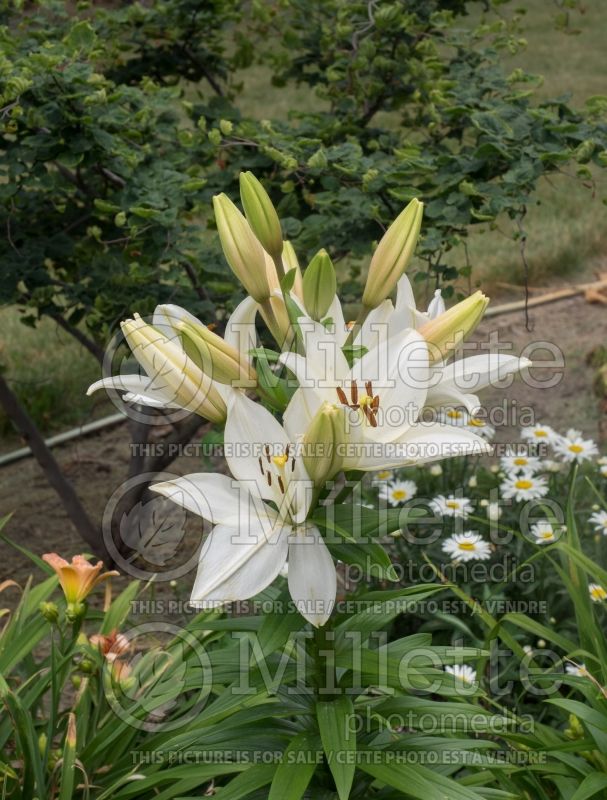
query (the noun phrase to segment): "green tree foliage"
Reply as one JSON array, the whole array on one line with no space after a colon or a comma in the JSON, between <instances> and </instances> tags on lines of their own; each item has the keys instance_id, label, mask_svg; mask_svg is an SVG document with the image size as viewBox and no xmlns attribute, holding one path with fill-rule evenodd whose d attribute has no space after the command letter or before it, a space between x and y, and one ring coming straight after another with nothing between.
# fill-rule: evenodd
<instances>
[{"instance_id":1,"label":"green tree foliage","mask_svg":"<svg viewBox=\"0 0 607 800\"><path fill-rule=\"evenodd\" d=\"M590 180L589 162L604 163L607 144L604 98L592 98L582 111L571 109L563 98L538 104L533 98L534 78L518 70L507 76L500 55L520 46L517 22L491 13L477 26L465 17L466 4L458 0L353 3L348 0L285 0L247 4L231 0L162 0L108 9L46 0L31 6L7 4L0 36L1 227L8 233L0 245L3 268L0 299L26 309L25 322L47 314L72 331L85 324L92 349L123 316L149 312L158 301L176 301L209 318L234 302L235 288L220 254L209 213L211 196L220 190L236 197L238 172L250 169L262 178L300 255L312 256L322 238L334 260L348 257L354 289L368 246L413 195L426 203L419 276L447 286L471 268L456 269L451 254L463 245L471 225L491 224L503 214L520 220L539 178L572 163L582 180ZM255 59L269 65L275 90L288 94L295 83L306 83L318 96L317 108L270 120L244 118L239 109L238 77Z\"/></svg>"}]
</instances>

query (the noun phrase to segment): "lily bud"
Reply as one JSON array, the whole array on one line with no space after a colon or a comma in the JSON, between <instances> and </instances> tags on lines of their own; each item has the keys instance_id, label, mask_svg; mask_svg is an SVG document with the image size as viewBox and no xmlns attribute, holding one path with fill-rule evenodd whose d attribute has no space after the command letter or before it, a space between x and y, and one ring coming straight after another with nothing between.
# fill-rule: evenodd
<instances>
[{"instance_id":1,"label":"lily bud","mask_svg":"<svg viewBox=\"0 0 607 800\"><path fill-rule=\"evenodd\" d=\"M59 615L58 608L56 604L52 602L41 602L39 605L39 610L42 615L49 623L54 624L58 622Z\"/></svg>"},{"instance_id":2,"label":"lily bud","mask_svg":"<svg viewBox=\"0 0 607 800\"><path fill-rule=\"evenodd\" d=\"M414 198L401 213L388 229L380 241L371 261L362 300L363 305L368 309L376 308L393 290L398 280L404 272L415 249L421 225L423 213L423 203Z\"/></svg>"},{"instance_id":3,"label":"lily bud","mask_svg":"<svg viewBox=\"0 0 607 800\"><path fill-rule=\"evenodd\" d=\"M419 329L419 333L426 339L431 361L442 360L473 332L481 320L490 300L480 290L472 295L423 325Z\"/></svg>"},{"instance_id":4,"label":"lily bud","mask_svg":"<svg viewBox=\"0 0 607 800\"><path fill-rule=\"evenodd\" d=\"M253 232L263 247L274 259L278 259L282 256L283 248L282 232L279 217L269 196L260 182L252 172L240 173L240 193L247 220Z\"/></svg>"},{"instance_id":5,"label":"lily bud","mask_svg":"<svg viewBox=\"0 0 607 800\"><path fill-rule=\"evenodd\" d=\"M318 321L324 317L332 303L336 292L336 278L334 266L327 252L322 248L312 259L303 276L303 295L305 308L312 318Z\"/></svg>"},{"instance_id":6,"label":"lily bud","mask_svg":"<svg viewBox=\"0 0 607 800\"><path fill-rule=\"evenodd\" d=\"M163 384L171 395L172 404L199 414L209 420L220 424L225 422L227 412L225 403L211 379L177 342L172 340L136 315L135 319L122 322L121 327L133 354L153 382L161 375Z\"/></svg>"},{"instance_id":7,"label":"lily bud","mask_svg":"<svg viewBox=\"0 0 607 800\"><path fill-rule=\"evenodd\" d=\"M247 291L260 304L269 298L271 291L265 257L263 248L246 219L224 193L213 198L213 202L218 230L224 254L232 270Z\"/></svg>"},{"instance_id":8,"label":"lily bud","mask_svg":"<svg viewBox=\"0 0 607 800\"><path fill-rule=\"evenodd\" d=\"M346 442L345 431L345 421L343 410L328 402L324 402L312 421L303 439L303 459L308 475L314 482L315 487L320 488L341 470L343 461L342 446Z\"/></svg>"},{"instance_id":9,"label":"lily bud","mask_svg":"<svg viewBox=\"0 0 607 800\"><path fill-rule=\"evenodd\" d=\"M181 319L174 322L174 327L184 335L184 347L186 351L199 365L204 373L220 383L233 386L253 388L256 384L256 372L247 360L231 345L204 325Z\"/></svg>"},{"instance_id":10,"label":"lily bud","mask_svg":"<svg viewBox=\"0 0 607 800\"><path fill-rule=\"evenodd\" d=\"M283 244L282 260L285 268L285 272L288 272L294 269L296 270L296 275L292 290L297 297L303 300L303 282L301 270L296 253L291 242L286 239Z\"/></svg>"}]
</instances>

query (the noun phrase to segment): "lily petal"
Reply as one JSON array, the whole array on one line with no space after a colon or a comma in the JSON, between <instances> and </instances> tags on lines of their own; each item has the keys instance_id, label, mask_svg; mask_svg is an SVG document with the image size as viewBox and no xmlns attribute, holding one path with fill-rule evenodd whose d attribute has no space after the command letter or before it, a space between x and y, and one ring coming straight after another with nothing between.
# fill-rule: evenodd
<instances>
[{"instance_id":1,"label":"lily petal","mask_svg":"<svg viewBox=\"0 0 607 800\"><path fill-rule=\"evenodd\" d=\"M299 612L307 620L317 627L324 625L329 618L335 603L337 583L335 565L327 547L316 526L308 525L290 536L288 554L288 585L291 596Z\"/></svg>"},{"instance_id":2,"label":"lily petal","mask_svg":"<svg viewBox=\"0 0 607 800\"><path fill-rule=\"evenodd\" d=\"M244 538L239 530L231 526L217 525L207 539L201 551L198 570L191 596L190 604L200 608L213 607L228 602L252 597L272 583L286 562L290 526L278 526L270 538L266 537L266 531L260 526L256 529L252 528Z\"/></svg>"},{"instance_id":3,"label":"lily petal","mask_svg":"<svg viewBox=\"0 0 607 800\"><path fill-rule=\"evenodd\" d=\"M369 439L365 442L359 442L348 451L344 461L344 470L373 471L430 462L463 455L481 455L491 453L492 447L483 438L463 428L440 423L419 424L407 430L402 437L390 442L379 443Z\"/></svg>"},{"instance_id":4,"label":"lily petal","mask_svg":"<svg viewBox=\"0 0 607 800\"><path fill-rule=\"evenodd\" d=\"M159 493L191 512L214 524L246 528L250 526L263 524L267 530L271 530L277 519L277 514L272 508L266 505L257 497L251 495L248 488L226 475L215 473L194 473L173 480L156 483L149 488L153 491Z\"/></svg>"}]
</instances>

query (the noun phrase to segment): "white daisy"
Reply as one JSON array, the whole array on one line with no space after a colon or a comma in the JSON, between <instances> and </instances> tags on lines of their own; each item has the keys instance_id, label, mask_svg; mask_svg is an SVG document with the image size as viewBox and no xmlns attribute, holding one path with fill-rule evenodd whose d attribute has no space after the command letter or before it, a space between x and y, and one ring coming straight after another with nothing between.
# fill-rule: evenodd
<instances>
[{"instance_id":1,"label":"white daisy","mask_svg":"<svg viewBox=\"0 0 607 800\"><path fill-rule=\"evenodd\" d=\"M553 442L556 436L555 432L551 427L546 425L538 424L521 428L521 436L523 440L535 443L545 443L549 444Z\"/></svg>"},{"instance_id":2,"label":"white daisy","mask_svg":"<svg viewBox=\"0 0 607 800\"><path fill-rule=\"evenodd\" d=\"M607 478L607 464L602 464L604 465L600 465L599 470L602 476L606 478Z\"/></svg>"},{"instance_id":3,"label":"white daisy","mask_svg":"<svg viewBox=\"0 0 607 800\"><path fill-rule=\"evenodd\" d=\"M586 460L590 460L594 456L598 454L598 449L596 444L591 439L583 439L579 432L572 429L570 429L565 437L559 437L554 444L554 451L566 461L571 462L575 461L579 463Z\"/></svg>"},{"instance_id":4,"label":"white daisy","mask_svg":"<svg viewBox=\"0 0 607 800\"><path fill-rule=\"evenodd\" d=\"M593 602L601 602L607 599L607 592L601 585L594 583L590 583L588 586L589 593L591 598Z\"/></svg>"},{"instance_id":5,"label":"white daisy","mask_svg":"<svg viewBox=\"0 0 607 800\"><path fill-rule=\"evenodd\" d=\"M463 425L467 424L469 417L468 413L464 411L457 409L449 409L444 411L441 416L443 421L449 423L457 425Z\"/></svg>"},{"instance_id":6,"label":"white daisy","mask_svg":"<svg viewBox=\"0 0 607 800\"><path fill-rule=\"evenodd\" d=\"M468 483L469 488L477 488L478 486L478 481L477 477L474 475L469 478Z\"/></svg>"},{"instance_id":7,"label":"white daisy","mask_svg":"<svg viewBox=\"0 0 607 800\"><path fill-rule=\"evenodd\" d=\"M455 534L447 539L442 545L442 550L454 559L458 561L481 560L485 560L491 557L491 545L478 534L470 531L459 534Z\"/></svg>"},{"instance_id":8,"label":"white daisy","mask_svg":"<svg viewBox=\"0 0 607 800\"><path fill-rule=\"evenodd\" d=\"M508 473L518 473L523 471L536 472L541 468L541 460L536 456L531 456L524 452L511 452L501 458L500 462L502 469Z\"/></svg>"},{"instance_id":9,"label":"white daisy","mask_svg":"<svg viewBox=\"0 0 607 800\"><path fill-rule=\"evenodd\" d=\"M546 495L548 491L548 486L545 478L541 476L535 476L530 472L526 472L519 475L514 475L506 477L500 485L500 489L502 496L506 499L513 499L519 502L530 500L537 499Z\"/></svg>"},{"instance_id":10,"label":"white daisy","mask_svg":"<svg viewBox=\"0 0 607 800\"><path fill-rule=\"evenodd\" d=\"M451 666L445 666L445 672L446 672L452 675L458 680L467 685L471 685L476 683L477 675L476 671L468 665L455 665Z\"/></svg>"},{"instance_id":11,"label":"white daisy","mask_svg":"<svg viewBox=\"0 0 607 800\"><path fill-rule=\"evenodd\" d=\"M466 428L476 434L482 436L487 439L491 439L495 433L495 428L487 423L482 417L472 416L465 411L457 409L449 409L441 414L441 421Z\"/></svg>"},{"instance_id":12,"label":"white daisy","mask_svg":"<svg viewBox=\"0 0 607 800\"><path fill-rule=\"evenodd\" d=\"M607 511L602 510L594 513L590 516L589 521L593 524L596 531L602 534L607 536Z\"/></svg>"},{"instance_id":13,"label":"white daisy","mask_svg":"<svg viewBox=\"0 0 607 800\"><path fill-rule=\"evenodd\" d=\"M439 495L430 502L430 507L438 514L442 516L446 516L466 518L474 509L469 499L462 497L457 497L453 495L443 496L445 495Z\"/></svg>"},{"instance_id":14,"label":"white daisy","mask_svg":"<svg viewBox=\"0 0 607 800\"><path fill-rule=\"evenodd\" d=\"M392 479L395 473L391 470L382 470L375 473L373 477L373 485L379 485L388 481Z\"/></svg>"},{"instance_id":15,"label":"white daisy","mask_svg":"<svg viewBox=\"0 0 607 800\"><path fill-rule=\"evenodd\" d=\"M387 500L392 506L396 506L409 500L417 494L417 485L412 481L394 481L390 483L382 485L379 490L379 498L383 500Z\"/></svg>"},{"instance_id":16,"label":"white daisy","mask_svg":"<svg viewBox=\"0 0 607 800\"><path fill-rule=\"evenodd\" d=\"M429 470L431 475L435 477L441 476L443 471L440 464L435 464L431 465Z\"/></svg>"},{"instance_id":17,"label":"white daisy","mask_svg":"<svg viewBox=\"0 0 607 800\"><path fill-rule=\"evenodd\" d=\"M607 466L607 456L601 456L601 457L597 459L597 463L602 466Z\"/></svg>"},{"instance_id":18,"label":"white daisy","mask_svg":"<svg viewBox=\"0 0 607 800\"><path fill-rule=\"evenodd\" d=\"M587 677L588 673L587 669L584 663L579 664L569 663L565 665L565 670L567 674L578 677Z\"/></svg>"},{"instance_id":19,"label":"white daisy","mask_svg":"<svg viewBox=\"0 0 607 800\"><path fill-rule=\"evenodd\" d=\"M495 428L487 423L484 419L471 416L465 425L466 428L488 440L492 439L495 434Z\"/></svg>"},{"instance_id":20,"label":"white daisy","mask_svg":"<svg viewBox=\"0 0 607 800\"><path fill-rule=\"evenodd\" d=\"M535 539L537 544L549 544L558 540L565 530L564 526L554 526L547 520L539 520L539 521L531 525L530 532Z\"/></svg>"},{"instance_id":21,"label":"white daisy","mask_svg":"<svg viewBox=\"0 0 607 800\"><path fill-rule=\"evenodd\" d=\"M553 473L557 473L561 471L563 465L559 462L552 459L544 459L541 463L541 469L548 472Z\"/></svg>"}]
</instances>

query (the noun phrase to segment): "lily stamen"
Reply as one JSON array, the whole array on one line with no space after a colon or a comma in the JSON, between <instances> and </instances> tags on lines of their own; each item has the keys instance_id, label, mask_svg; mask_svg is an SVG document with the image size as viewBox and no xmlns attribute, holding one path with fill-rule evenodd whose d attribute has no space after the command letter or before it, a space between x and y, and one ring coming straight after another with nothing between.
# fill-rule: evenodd
<instances>
[{"instance_id":1,"label":"lily stamen","mask_svg":"<svg viewBox=\"0 0 607 800\"><path fill-rule=\"evenodd\" d=\"M372 381L365 381L365 388L366 394L360 398L357 382L352 380L350 386L350 403L343 388L336 386L336 392L340 403L354 410L360 409L372 427L377 427L378 423L377 418L380 400L379 395L373 395Z\"/></svg>"}]
</instances>

